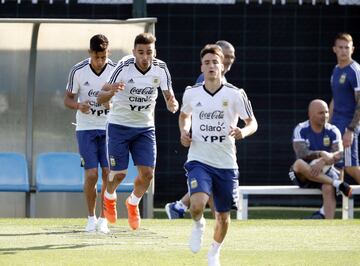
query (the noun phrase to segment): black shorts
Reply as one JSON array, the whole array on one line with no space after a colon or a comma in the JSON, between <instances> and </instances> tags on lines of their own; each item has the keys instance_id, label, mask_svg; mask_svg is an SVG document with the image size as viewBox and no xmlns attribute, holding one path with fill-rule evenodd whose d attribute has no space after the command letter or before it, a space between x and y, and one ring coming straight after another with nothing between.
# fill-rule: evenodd
<instances>
[{"instance_id":1,"label":"black shorts","mask_svg":"<svg viewBox=\"0 0 360 266\"><path fill-rule=\"evenodd\" d=\"M293 171L293 166L291 166L288 174L290 179L293 184L298 186L302 188L321 188L322 186L322 184L317 182L309 181L302 182L296 174L294 170ZM340 173L333 167L331 167L325 174L334 180L335 179L339 179L339 175Z\"/></svg>"}]
</instances>

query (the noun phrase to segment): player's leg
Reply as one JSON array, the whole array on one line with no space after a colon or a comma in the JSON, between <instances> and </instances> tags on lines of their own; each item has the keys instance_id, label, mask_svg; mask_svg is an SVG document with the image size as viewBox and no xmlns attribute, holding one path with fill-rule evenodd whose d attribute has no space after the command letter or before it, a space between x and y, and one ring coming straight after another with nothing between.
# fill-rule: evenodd
<instances>
[{"instance_id":1,"label":"player's leg","mask_svg":"<svg viewBox=\"0 0 360 266\"><path fill-rule=\"evenodd\" d=\"M336 205L335 190L333 186L328 184L323 184L321 190L322 188L323 206L324 210L326 219L333 219L335 216Z\"/></svg>"},{"instance_id":2,"label":"player's leg","mask_svg":"<svg viewBox=\"0 0 360 266\"><path fill-rule=\"evenodd\" d=\"M218 169L214 168L213 185L213 195L215 210L215 226L213 240L208 253L208 265L220 265L220 253L221 247L227 233L230 223L230 211L232 208L237 206L238 196L237 192L238 186L238 178L239 174L238 170L230 169Z\"/></svg>"},{"instance_id":3,"label":"player's leg","mask_svg":"<svg viewBox=\"0 0 360 266\"><path fill-rule=\"evenodd\" d=\"M104 195L106 188L107 179L109 172L106 150L106 135L105 131L99 131L98 144L98 152L100 164L102 172L102 181L101 194L100 201L101 199L100 215L97 226L98 230L103 233L109 233L108 223L106 218L104 214Z\"/></svg>"},{"instance_id":4,"label":"player's leg","mask_svg":"<svg viewBox=\"0 0 360 266\"><path fill-rule=\"evenodd\" d=\"M196 161L192 161L185 164L185 168L187 173L189 194L190 194L190 212L193 222L191 234L189 244L191 251L195 253L199 251L201 247L203 239L203 235L205 230L206 222L203 213L207 202L211 193L212 186L212 182L211 177L206 165Z\"/></svg>"},{"instance_id":5,"label":"player's leg","mask_svg":"<svg viewBox=\"0 0 360 266\"><path fill-rule=\"evenodd\" d=\"M134 163L137 167L138 175L135 179L134 184L134 189L126 201L126 205L128 212L128 221L130 226L134 231L140 227L141 219L139 210L138 206L143 196L149 187L153 179L156 160L156 147L155 130L152 126L148 128L143 128L133 129L134 134L132 139L130 143L130 150Z\"/></svg>"},{"instance_id":6,"label":"player's leg","mask_svg":"<svg viewBox=\"0 0 360 266\"><path fill-rule=\"evenodd\" d=\"M81 157L81 163L85 170L84 193L87 206L88 216L88 221L87 225L85 229L88 232L92 232L96 231L96 226L97 220L95 211L96 203L96 198L97 194L96 187L98 175L97 169L98 165L96 134L95 130L81 130L76 132L77 139L78 143L79 152Z\"/></svg>"},{"instance_id":7,"label":"player's leg","mask_svg":"<svg viewBox=\"0 0 360 266\"><path fill-rule=\"evenodd\" d=\"M190 196L187 192L179 201L171 202L166 204L165 206L165 210L167 215L169 219L175 219L184 218L184 215L190 205Z\"/></svg>"},{"instance_id":8,"label":"player's leg","mask_svg":"<svg viewBox=\"0 0 360 266\"><path fill-rule=\"evenodd\" d=\"M126 176L128 165L129 157L128 140L127 131L123 130L123 127L119 125L109 123L107 126L107 142L108 160L110 171L108 175L106 186L106 190L104 194L104 215L110 223L115 223L117 219L117 215L116 202L117 198L116 194L116 190L118 186Z\"/></svg>"},{"instance_id":9,"label":"player's leg","mask_svg":"<svg viewBox=\"0 0 360 266\"><path fill-rule=\"evenodd\" d=\"M333 184L333 180L329 177L321 172L318 176L312 176L310 172L311 172L311 167L308 163L301 159L297 159L299 160L296 160L293 166L293 169L294 171L298 176L303 181L307 180L320 183L323 184Z\"/></svg>"},{"instance_id":10,"label":"player's leg","mask_svg":"<svg viewBox=\"0 0 360 266\"><path fill-rule=\"evenodd\" d=\"M352 190L350 186L346 182L342 182L338 179L334 179L329 176L328 175L321 172L318 176L312 176L310 172L311 171L311 167L308 163L301 159L297 159L292 167L292 168L298 178L303 182L306 180L319 183L322 184L328 184L333 186L338 190L339 190L346 196L351 196ZM329 171L334 169L332 166Z\"/></svg>"},{"instance_id":11,"label":"player's leg","mask_svg":"<svg viewBox=\"0 0 360 266\"><path fill-rule=\"evenodd\" d=\"M359 155L359 143L358 138L359 140L359 133L357 128L354 133L354 139L351 147L345 148L344 155L345 168L345 172L349 175L359 184L360 184L360 176Z\"/></svg>"}]
</instances>

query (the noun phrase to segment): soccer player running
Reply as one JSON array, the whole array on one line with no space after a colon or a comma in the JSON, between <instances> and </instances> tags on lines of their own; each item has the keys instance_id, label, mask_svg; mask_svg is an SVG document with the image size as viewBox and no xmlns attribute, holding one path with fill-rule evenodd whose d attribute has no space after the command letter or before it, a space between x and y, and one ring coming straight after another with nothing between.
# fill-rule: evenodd
<instances>
[{"instance_id":1,"label":"soccer player running","mask_svg":"<svg viewBox=\"0 0 360 266\"><path fill-rule=\"evenodd\" d=\"M337 64L333 70L331 78L332 97L333 97L332 101L330 105L332 110L332 116L331 120L334 125L338 127L342 135L343 144L345 149L343 165L346 173L353 177L356 182L360 184L360 173L358 147L358 138L360 130L359 124L360 118L360 65L351 58L354 51L353 40L351 35L347 33L339 33L336 37L334 42L333 51L336 55L337 60Z\"/></svg>"},{"instance_id":2,"label":"soccer player running","mask_svg":"<svg viewBox=\"0 0 360 266\"><path fill-rule=\"evenodd\" d=\"M101 200L105 190L107 176L109 171L106 154L106 116L109 110L108 103L98 104L96 100L98 94L113 69L115 65L108 57L109 53L107 37L101 34L97 34L90 39L90 44L89 53L90 57L76 64L70 71L64 99L64 103L68 108L77 110L76 115L76 133L79 151L81 158L81 163L85 170L85 177L84 190L88 211L88 222L85 229L88 232L93 232L97 229L101 232L105 233L109 232L107 221L104 217L103 209L101 206L101 211L100 218L97 220L95 208L96 208L97 191L96 187L98 179L98 164L102 169L102 176L103 182L101 190Z\"/></svg>"},{"instance_id":3,"label":"soccer player running","mask_svg":"<svg viewBox=\"0 0 360 266\"><path fill-rule=\"evenodd\" d=\"M293 148L295 152L296 160L290 169L289 176L292 182L300 187L305 188L313 187L322 189L323 198L324 218L329 219L333 219L335 215L336 204L335 189L340 190L346 196L351 196L351 187L346 183L340 181L339 172L333 165L341 160L343 156L343 149L340 131L337 127L328 123L329 115L328 105L322 100L316 99L309 104L308 111L308 120L298 124L295 128L293 134ZM324 172L325 166L329 166Z\"/></svg>"},{"instance_id":4,"label":"soccer player running","mask_svg":"<svg viewBox=\"0 0 360 266\"><path fill-rule=\"evenodd\" d=\"M173 219L184 218L184 213L188 210L190 203L190 196L187 192L181 199L175 202L170 202L165 205L165 210L167 215L169 219ZM230 71L231 67L235 60L235 49L233 45L227 41L223 40L218 40L215 44L221 47L224 57L223 66L224 64L224 70L222 74L223 76L223 83L227 82L225 74ZM195 83L202 83L204 80L204 75L202 72L197 79ZM208 203L212 209L213 211L213 204L211 196Z\"/></svg>"},{"instance_id":5,"label":"soccer player running","mask_svg":"<svg viewBox=\"0 0 360 266\"><path fill-rule=\"evenodd\" d=\"M105 216L111 224L117 221L116 200L116 188L126 176L130 152L138 171L134 184L134 189L126 201L126 205L128 213L128 221L131 228L135 230L140 227L140 217L138 205L142 197L150 185L153 178L156 158L156 144L154 122L154 111L159 87L161 88L168 110L174 114L178 109L178 103L173 93L171 77L165 62L155 58L156 54L155 45L156 38L151 33L143 33L136 36L134 43L133 55L127 56L120 60L98 96L98 103L112 102L112 106L109 114L107 131L108 139L108 154L110 166L110 172L107 184L107 190L104 195Z\"/></svg>"},{"instance_id":6,"label":"soccer player running","mask_svg":"<svg viewBox=\"0 0 360 266\"><path fill-rule=\"evenodd\" d=\"M224 68L223 62L224 58L221 48L217 45L211 44L204 47L200 52L201 68L205 80L203 84L197 84L185 90L179 120L179 125L182 146L189 147L188 157L185 166L190 197L190 211L193 221L193 225L189 244L191 251L195 253L200 250L206 223L202 214L211 194L213 197L215 209L215 222L214 239L208 254L208 265L220 265L220 249L227 232L230 221L230 211L237 201L238 175L235 140L241 140L257 131L257 122L253 113L251 105L244 90L223 82L222 75ZM242 128L236 127L240 118L246 125Z\"/></svg>"}]
</instances>

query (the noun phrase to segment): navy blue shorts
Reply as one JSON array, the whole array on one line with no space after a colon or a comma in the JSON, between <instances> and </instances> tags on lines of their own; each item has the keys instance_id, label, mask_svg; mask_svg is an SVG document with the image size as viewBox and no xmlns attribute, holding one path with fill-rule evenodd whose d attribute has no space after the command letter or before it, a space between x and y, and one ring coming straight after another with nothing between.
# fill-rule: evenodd
<instances>
[{"instance_id":1,"label":"navy blue shorts","mask_svg":"<svg viewBox=\"0 0 360 266\"><path fill-rule=\"evenodd\" d=\"M120 171L128 168L129 158L129 152L130 152L135 165L155 167L156 159L156 144L155 131L154 127L138 128L130 127L109 123L107 127L107 134L108 142L107 144L109 160L110 170Z\"/></svg>"},{"instance_id":2,"label":"navy blue shorts","mask_svg":"<svg viewBox=\"0 0 360 266\"><path fill-rule=\"evenodd\" d=\"M99 163L102 168L108 167L106 152L106 130L80 130L76 131L76 135L78 143L79 152L81 157L81 164L85 169L98 168Z\"/></svg>"},{"instance_id":3,"label":"navy blue shorts","mask_svg":"<svg viewBox=\"0 0 360 266\"><path fill-rule=\"evenodd\" d=\"M188 180L188 189L191 195L197 192L203 192L209 195L213 195L215 210L218 212L228 212L235 207L236 210L236 206L238 199L238 183L239 171L236 169L221 169L213 167L197 161L189 161L184 166Z\"/></svg>"}]
</instances>

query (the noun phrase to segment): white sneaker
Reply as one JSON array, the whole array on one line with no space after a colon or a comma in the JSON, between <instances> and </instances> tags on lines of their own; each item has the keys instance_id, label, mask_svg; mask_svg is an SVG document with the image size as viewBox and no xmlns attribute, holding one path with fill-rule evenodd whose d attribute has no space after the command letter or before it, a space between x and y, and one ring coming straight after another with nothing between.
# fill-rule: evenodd
<instances>
[{"instance_id":1,"label":"white sneaker","mask_svg":"<svg viewBox=\"0 0 360 266\"><path fill-rule=\"evenodd\" d=\"M218 252L214 254L211 254L209 251L208 256L208 266L220 266L220 252Z\"/></svg>"},{"instance_id":2,"label":"white sneaker","mask_svg":"<svg viewBox=\"0 0 360 266\"><path fill-rule=\"evenodd\" d=\"M191 235L190 237L189 246L192 252L195 253L199 252L200 249L202 244L204 231L205 231L206 222L204 218L205 217L202 217L199 222L198 224L194 222L192 229Z\"/></svg>"},{"instance_id":3,"label":"white sneaker","mask_svg":"<svg viewBox=\"0 0 360 266\"><path fill-rule=\"evenodd\" d=\"M100 217L98 220L97 227L98 231L99 231L105 234L107 234L111 231L108 228L108 223L106 218L104 218Z\"/></svg>"},{"instance_id":4,"label":"white sneaker","mask_svg":"<svg viewBox=\"0 0 360 266\"><path fill-rule=\"evenodd\" d=\"M88 218L88 222L85 228L85 231L88 232L95 232L96 230L97 221L96 218Z\"/></svg>"}]
</instances>

